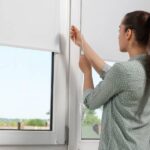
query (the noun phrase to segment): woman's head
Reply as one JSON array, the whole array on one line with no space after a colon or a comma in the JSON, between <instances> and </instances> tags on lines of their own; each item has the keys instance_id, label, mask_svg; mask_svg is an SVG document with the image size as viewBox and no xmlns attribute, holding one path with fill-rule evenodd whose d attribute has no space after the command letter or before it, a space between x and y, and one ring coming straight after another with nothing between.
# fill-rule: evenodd
<instances>
[{"instance_id":1,"label":"woman's head","mask_svg":"<svg viewBox=\"0 0 150 150\"><path fill-rule=\"evenodd\" d=\"M144 48L146 49L150 43L150 14L149 12L141 11L135 11L133 12L127 13L124 18L120 26L119 42L120 48L121 51L124 52L128 51L131 48L135 46L138 47Z\"/></svg>"}]
</instances>

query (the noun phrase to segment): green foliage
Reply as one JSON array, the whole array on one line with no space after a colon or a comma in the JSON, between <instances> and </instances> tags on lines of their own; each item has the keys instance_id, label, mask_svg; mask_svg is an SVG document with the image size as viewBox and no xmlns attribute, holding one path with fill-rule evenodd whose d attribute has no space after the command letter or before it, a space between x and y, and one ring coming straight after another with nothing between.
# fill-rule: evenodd
<instances>
[{"instance_id":1,"label":"green foliage","mask_svg":"<svg viewBox=\"0 0 150 150\"><path fill-rule=\"evenodd\" d=\"M96 115L94 110L90 110L86 108L84 111L85 115L84 113L85 117L83 121L83 125L90 125L99 124L100 122L100 120Z\"/></svg>"},{"instance_id":2,"label":"green foliage","mask_svg":"<svg viewBox=\"0 0 150 150\"><path fill-rule=\"evenodd\" d=\"M0 122L0 127L1 127L8 125L4 122Z\"/></svg>"},{"instance_id":3,"label":"green foliage","mask_svg":"<svg viewBox=\"0 0 150 150\"><path fill-rule=\"evenodd\" d=\"M9 126L16 127L17 125L17 123L13 121L11 121L10 123L9 121Z\"/></svg>"},{"instance_id":4,"label":"green foliage","mask_svg":"<svg viewBox=\"0 0 150 150\"><path fill-rule=\"evenodd\" d=\"M16 121L7 121L3 122L5 121L0 121L0 127L11 126L12 127L16 127L17 125Z\"/></svg>"},{"instance_id":5,"label":"green foliage","mask_svg":"<svg viewBox=\"0 0 150 150\"><path fill-rule=\"evenodd\" d=\"M95 115L95 112L96 111L92 110L85 108L85 113L88 114Z\"/></svg>"},{"instance_id":6,"label":"green foliage","mask_svg":"<svg viewBox=\"0 0 150 150\"><path fill-rule=\"evenodd\" d=\"M86 115L86 116L84 120L84 124L88 125L92 125L95 124L100 123L100 119L96 116L90 114Z\"/></svg>"},{"instance_id":7,"label":"green foliage","mask_svg":"<svg viewBox=\"0 0 150 150\"><path fill-rule=\"evenodd\" d=\"M46 121L39 119L32 119L24 121L24 125L31 126L45 126L46 125Z\"/></svg>"}]
</instances>

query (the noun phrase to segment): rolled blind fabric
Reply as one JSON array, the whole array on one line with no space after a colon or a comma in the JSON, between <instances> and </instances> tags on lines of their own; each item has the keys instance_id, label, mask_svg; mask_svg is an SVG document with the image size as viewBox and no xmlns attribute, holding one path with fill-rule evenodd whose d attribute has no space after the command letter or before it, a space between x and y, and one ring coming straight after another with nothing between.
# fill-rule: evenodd
<instances>
[{"instance_id":1,"label":"rolled blind fabric","mask_svg":"<svg viewBox=\"0 0 150 150\"><path fill-rule=\"evenodd\" d=\"M0 0L0 44L3 45L13 46L27 48L42 50L49 51L59 52L59 31L60 19L59 21L60 12L59 14L60 9L59 0Z\"/></svg>"}]
</instances>

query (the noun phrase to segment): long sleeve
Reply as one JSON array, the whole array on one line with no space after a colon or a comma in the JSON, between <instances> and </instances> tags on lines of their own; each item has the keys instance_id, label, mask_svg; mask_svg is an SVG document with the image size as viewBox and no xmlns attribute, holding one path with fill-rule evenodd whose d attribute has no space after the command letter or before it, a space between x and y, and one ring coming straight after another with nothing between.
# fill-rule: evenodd
<instances>
[{"instance_id":1,"label":"long sleeve","mask_svg":"<svg viewBox=\"0 0 150 150\"><path fill-rule=\"evenodd\" d=\"M122 92L127 85L127 81L125 77L126 72L122 65L118 63L114 65L105 76L104 80L99 83L94 89L88 89L84 90L83 96L84 104L90 109L94 109L98 108L103 105L113 97L118 94Z\"/></svg>"},{"instance_id":2,"label":"long sleeve","mask_svg":"<svg viewBox=\"0 0 150 150\"><path fill-rule=\"evenodd\" d=\"M110 70L111 66L108 64L106 62L103 68L99 73L100 76L103 80L105 77L106 73Z\"/></svg>"}]
</instances>

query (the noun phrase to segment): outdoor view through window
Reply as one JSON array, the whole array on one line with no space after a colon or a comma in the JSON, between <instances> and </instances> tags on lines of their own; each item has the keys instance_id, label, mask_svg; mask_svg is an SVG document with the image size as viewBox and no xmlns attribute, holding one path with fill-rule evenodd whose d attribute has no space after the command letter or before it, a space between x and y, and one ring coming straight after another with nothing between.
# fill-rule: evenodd
<instances>
[{"instance_id":1,"label":"outdoor view through window","mask_svg":"<svg viewBox=\"0 0 150 150\"><path fill-rule=\"evenodd\" d=\"M85 107L83 108L84 110L83 109L82 124L82 139L89 139L93 140L101 138L100 137L101 123L103 108L103 106L98 109L94 110L90 110ZM102 82L102 80L98 74L97 74L95 70L93 70L93 78L94 86L96 86L101 80ZM105 62L111 66L112 66L116 63L112 62L109 62L107 61Z\"/></svg>"},{"instance_id":2,"label":"outdoor view through window","mask_svg":"<svg viewBox=\"0 0 150 150\"><path fill-rule=\"evenodd\" d=\"M0 104L0 129L3 130L50 130L51 128L51 91L52 61L52 52L45 52L36 50L16 48L0 46Z\"/></svg>"}]
</instances>

